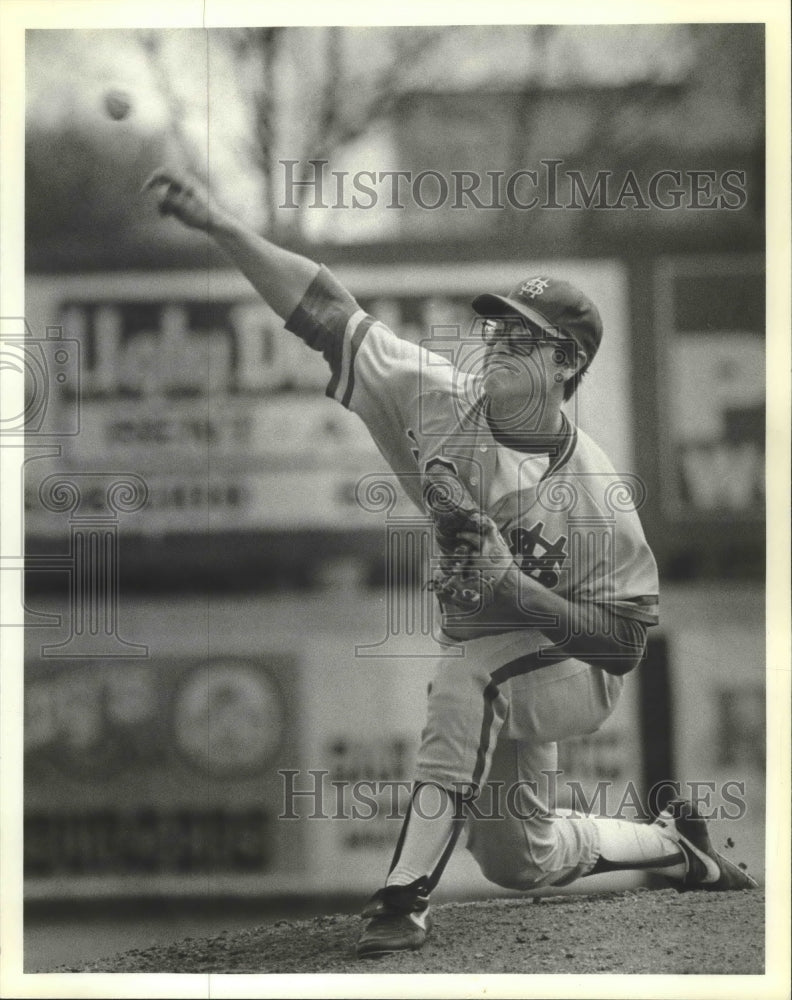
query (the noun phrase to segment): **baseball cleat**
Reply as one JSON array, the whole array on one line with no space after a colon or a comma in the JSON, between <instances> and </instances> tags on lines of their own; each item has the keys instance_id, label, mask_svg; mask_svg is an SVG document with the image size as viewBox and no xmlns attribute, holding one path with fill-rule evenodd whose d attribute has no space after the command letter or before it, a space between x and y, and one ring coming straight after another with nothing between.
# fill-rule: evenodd
<instances>
[{"instance_id":1,"label":"baseball cleat","mask_svg":"<svg viewBox=\"0 0 792 1000\"><path fill-rule=\"evenodd\" d=\"M706 821L699 815L694 805L682 799L672 799L653 824L662 828L665 834L677 844L685 857L687 871L682 883L682 889L699 889L713 891L752 889L758 888L758 884L752 877L714 850L708 833Z\"/></svg>"},{"instance_id":2,"label":"baseball cleat","mask_svg":"<svg viewBox=\"0 0 792 1000\"><path fill-rule=\"evenodd\" d=\"M359 958L378 957L392 952L418 949L423 945L431 929L428 895L423 878L407 886L386 886L373 895L361 913L361 918L367 920L358 940L356 953Z\"/></svg>"}]
</instances>

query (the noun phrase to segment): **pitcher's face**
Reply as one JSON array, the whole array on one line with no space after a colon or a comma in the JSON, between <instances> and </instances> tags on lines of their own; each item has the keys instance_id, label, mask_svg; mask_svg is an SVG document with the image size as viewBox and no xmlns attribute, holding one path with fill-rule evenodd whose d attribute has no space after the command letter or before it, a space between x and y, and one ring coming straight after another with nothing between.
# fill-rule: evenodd
<instances>
[{"instance_id":1,"label":"pitcher's face","mask_svg":"<svg viewBox=\"0 0 792 1000\"><path fill-rule=\"evenodd\" d=\"M482 336L486 345L483 367L482 384L487 396L498 404L502 412L504 407L517 418L520 412L533 411L551 396L554 387L558 389L568 369L568 354L569 342L526 326L522 320L505 318L485 321L482 328Z\"/></svg>"}]
</instances>

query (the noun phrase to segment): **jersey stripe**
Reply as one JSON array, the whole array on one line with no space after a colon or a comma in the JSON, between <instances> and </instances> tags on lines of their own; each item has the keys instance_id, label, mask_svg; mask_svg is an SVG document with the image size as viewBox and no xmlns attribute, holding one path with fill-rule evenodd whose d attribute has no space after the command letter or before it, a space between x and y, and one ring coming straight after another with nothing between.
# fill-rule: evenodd
<instances>
[{"instance_id":1,"label":"jersey stripe","mask_svg":"<svg viewBox=\"0 0 792 1000\"><path fill-rule=\"evenodd\" d=\"M348 408L354 389L355 373L355 359L359 348L366 334L375 321L371 316L366 316L356 329L354 334L351 339L349 364L347 385L340 403L345 407Z\"/></svg>"},{"instance_id":2,"label":"jersey stripe","mask_svg":"<svg viewBox=\"0 0 792 1000\"><path fill-rule=\"evenodd\" d=\"M513 677L529 673L571 658L569 654L553 646L547 646L532 653L522 656L499 667L490 674L490 680L483 692L484 708L476 761L471 780L474 790L478 791L480 781L494 746L490 747L492 726L495 718L495 702L500 695L500 685Z\"/></svg>"},{"instance_id":3,"label":"jersey stripe","mask_svg":"<svg viewBox=\"0 0 792 1000\"><path fill-rule=\"evenodd\" d=\"M352 314L347 322L342 339L342 349L340 363L335 369L326 390L326 395L339 400L339 391L343 394L347 385L349 374L349 366L350 344L352 333L357 325L365 315L363 309L358 309Z\"/></svg>"}]
</instances>

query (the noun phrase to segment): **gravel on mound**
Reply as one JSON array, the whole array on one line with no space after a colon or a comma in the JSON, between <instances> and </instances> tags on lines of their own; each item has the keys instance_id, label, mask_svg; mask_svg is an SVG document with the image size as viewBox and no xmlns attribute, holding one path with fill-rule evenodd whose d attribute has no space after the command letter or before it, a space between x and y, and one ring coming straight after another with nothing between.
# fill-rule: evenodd
<instances>
[{"instance_id":1,"label":"gravel on mound","mask_svg":"<svg viewBox=\"0 0 792 1000\"><path fill-rule=\"evenodd\" d=\"M131 951L78 968L60 968L60 972L145 973L432 973L589 974L593 973L684 974L762 974L764 970L764 891L746 891L718 893L639 889L626 892L447 904L433 908L434 929L423 950L358 961L353 952L361 921L355 916L328 915L305 921L288 921L205 939L190 939L163 947Z\"/></svg>"}]
</instances>

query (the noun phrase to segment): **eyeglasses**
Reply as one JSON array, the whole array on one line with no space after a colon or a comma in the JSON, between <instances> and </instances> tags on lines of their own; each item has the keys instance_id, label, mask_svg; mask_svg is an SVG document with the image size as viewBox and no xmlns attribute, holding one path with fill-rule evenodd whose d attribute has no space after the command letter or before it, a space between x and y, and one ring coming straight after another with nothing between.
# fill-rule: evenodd
<instances>
[{"instance_id":1,"label":"eyeglasses","mask_svg":"<svg viewBox=\"0 0 792 1000\"><path fill-rule=\"evenodd\" d=\"M562 338L550 336L543 331L533 329L520 319L506 319L485 319L481 327L481 337L486 344L504 343L511 353L525 357L530 357L537 346L562 340Z\"/></svg>"}]
</instances>

